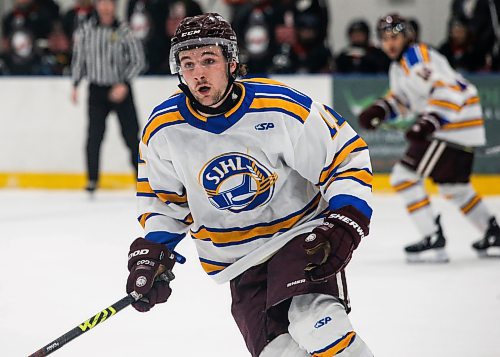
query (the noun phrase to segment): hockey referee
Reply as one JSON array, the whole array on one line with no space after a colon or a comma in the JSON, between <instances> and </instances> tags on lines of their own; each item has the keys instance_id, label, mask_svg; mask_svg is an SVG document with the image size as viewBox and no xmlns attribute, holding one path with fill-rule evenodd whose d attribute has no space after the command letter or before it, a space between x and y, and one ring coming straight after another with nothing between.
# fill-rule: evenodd
<instances>
[{"instance_id":1,"label":"hockey referee","mask_svg":"<svg viewBox=\"0 0 500 357\"><path fill-rule=\"evenodd\" d=\"M72 78L73 82L72 101L76 104L78 100L78 94L77 87L82 78L86 77L89 83L88 110L89 123L86 147L88 178L86 190L92 193L96 189L99 177L99 153L105 130L105 124L106 118L111 111L115 111L119 119L122 135L130 152L130 158L135 170L137 170L138 148L138 134L139 128L130 81L144 69L145 59L141 43L134 37L127 25L118 22L115 15L116 5L115 0L96 0L97 15L86 22L75 32L72 65Z\"/></svg>"}]
</instances>

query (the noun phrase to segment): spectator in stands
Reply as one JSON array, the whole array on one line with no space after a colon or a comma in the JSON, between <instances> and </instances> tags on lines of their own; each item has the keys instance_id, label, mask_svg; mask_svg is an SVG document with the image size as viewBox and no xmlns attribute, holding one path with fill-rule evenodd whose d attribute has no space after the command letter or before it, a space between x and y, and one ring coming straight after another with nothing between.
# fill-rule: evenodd
<instances>
[{"instance_id":1,"label":"spectator in stands","mask_svg":"<svg viewBox=\"0 0 500 357\"><path fill-rule=\"evenodd\" d=\"M62 23L58 20L54 25L52 30L48 37L47 46L42 57L44 62L49 66L51 75L65 75L70 74L71 56L71 45L69 39L64 32Z\"/></svg>"},{"instance_id":2,"label":"spectator in stands","mask_svg":"<svg viewBox=\"0 0 500 357\"><path fill-rule=\"evenodd\" d=\"M177 27L180 23L182 19L186 17L190 17L203 14L203 10L197 1L193 0L170 0L169 7L169 12L165 23L165 27L168 40L166 44L167 44L167 55L170 51L170 39L174 34ZM169 74L171 72L167 62L166 66Z\"/></svg>"},{"instance_id":3,"label":"spectator in stands","mask_svg":"<svg viewBox=\"0 0 500 357\"><path fill-rule=\"evenodd\" d=\"M43 7L35 0L15 0L11 11L4 16L2 24L2 31L4 47L7 47L10 43L9 38L12 38L15 32L20 30L30 32L32 35L35 42L39 39L47 39L53 25L54 17L54 9Z\"/></svg>"},{"instance_id":4,"label":"spectator in stands","mask_svg":"<svg viewBox=\"0 0 500 357\"><path fill-rule=\"evenodd\" d=\"M477 0L470 24L470 29L472 33L476 50L476 52L485 56L486 69L496 71L500 70L500 0Z\"/></svg>"},{"instance_id":5,"label":"spectator in stands","mask_svg":"<svg viewBox=\"0 0 500 357\"><path fill-rule=\"evenodd\" d=\"M66 35L68 39L72 40L74 31L86 21L95 13L95 9L92 0L75 0L74 6L67 11L64 15L62 19L63 28Z\"/></svg>"},{"instance_id":6,"label":"spectator in stands","mask_svg":"<svg viewBox=\"0 0 500 357\"><path fill-rule=\"evenodd\" d=\"M170 2L166 0L162 1L154 0L129 0L127 14L130 27L135 36L143 43L147 63L145 74L163 74L168 73L167 56L168 58L168 45L169 39L165 29L165 25L169 12L169 6Z\"/></svg>"},{"instance_id":7,"label":"spectator in stands","mask_svg":"<svg viewBox=\"0 0 500 357\"><path fill-rule=\"evenodd\" d=\"M51 74L49 66L43 62L42 58L35 50L33 41L35 41L31 33L24 30L16 30L9 39L8 49L0 55L0 74L5 75L25 76L26 75L46 75Z\"/></svg>"},{"instance_id":8,"label":"spectator in stands","mask_svg":"<svg viewBox=\"0 0 500 357\"><path fill-rule=\"evenodd\" d=\"M466 24L461 19L452 19L449 24L448 39L439 47L439 51L447 58L452 67L460 71L467 71L465 72L480 70L484 65L484 57L477 53L476 53L471 41L470 31Z\"/></svg>"},{"instance_id":9,"label":"spectator in stands","mask_svg":"<svg viewBox=\"0 0 500 357\"><path fill-rule=\"evenodd\" d=\"M390 60L382 50L374 46L370 42L370 30L368 24L363 20L354 20L349 26L347 32L349 43L348 47L343 50L336 58L336 71L343 73L387 73L390 64Z\"/></svg>"},{"instance_id":10,"label":"spectator in stands","mask_svg":"<svg viewBox=\"0 0 500 357\"><path fill-rule=\"evenodd\" d=\"M275 73L290 73L298 71L306 73L326 71L330 71L332 62L332 56L327 44L328 9L324 0L314 0L299 2L291 0L280 0L275 3L273 7L275 10L275 30L274 34L276 45L276 52L273 58L273 64L271 71Z\"/></svg>"},{"instance_id":11,"label":"spectator in stands","mask_svg":"<svg viewBox=\"0 0 500 357\"><path fill-rule=\"evenodd\" d=\"M264 74L268 72L272 65L272 60L276 51L275 33L276 23L276 10L271 0L252 0L243 6L233 20L233 24L240 46L240 61L248 66L249 73L256 74Z\"/></svg>"},{"instance_id":12,"label":"spectator in stands","mask_svg":"<svg viewBox=\"0 0 500 357\"><path fill-rule=\"evenodd\" d=\"M333 68L333 56L322 33L321 26L321 19L314 14L305 12L301 14L297 15L295 25L297 33L297 40L292 47L292 61L293 73L330 73Z\"/></svg>"},{"instance_id":13,"label":"spectator in stands","mask_svg":"<svg viewBox=\"0 0 500 357\"><path fill-rule=\"evenodd\" d=\"M474 47L473 52L484 60L485 65L482 69L489 70L496 70L500 69L500 10L500 0L454 0L452 4L451 18L461 20L469 29L472 43Z\"/></svg>"}]
</instances>

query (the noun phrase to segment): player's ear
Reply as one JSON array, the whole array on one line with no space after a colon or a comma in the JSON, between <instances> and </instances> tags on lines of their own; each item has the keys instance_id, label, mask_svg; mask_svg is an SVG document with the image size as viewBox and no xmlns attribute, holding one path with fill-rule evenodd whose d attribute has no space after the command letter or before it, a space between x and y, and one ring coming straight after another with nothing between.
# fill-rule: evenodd
<instances>
[{"instance_id":1,"label":"player's ear","mask_svg":"<svg viewBox=\"0 0 500 357\"><path fill-rule=\"evenodd\" d=\"M229 64L230 73L234 75L236 70L237 70L238 65L239 64L234 61L231 61Z\"/></svg>"}]
</instances>

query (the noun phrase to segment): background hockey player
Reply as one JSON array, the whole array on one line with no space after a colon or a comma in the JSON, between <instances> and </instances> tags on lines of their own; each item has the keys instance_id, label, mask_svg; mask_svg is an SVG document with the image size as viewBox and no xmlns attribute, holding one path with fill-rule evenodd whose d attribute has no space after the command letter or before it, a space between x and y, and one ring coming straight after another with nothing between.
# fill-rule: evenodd
<instances>
[{"instance_id":1,"label":"background hockey player","mask_svg":"<svg viewBox=\"0 0 500 357\"><path fill-rule=\"evenodd\" d=\"M361 113L359 117L360 125L367 129L375 129L384 121L389 122L400 116L416 115L416 120L406 134L409 144L404 157L394 166L391 177L391 184L404 199L409 213L423 239L405 248L410 260L429 260L448 261L445 251L445 239L440 223L440 217L433 212L428 195L424 189L423 178L429 177L439 185L440 193L457 205L470 222L484 233L483 239L473 244L473 248L479 252L484 254L490 246L500 246L500 230L496 221L470 183L474 154L474 148L485 144L485 135L482 110L476 88L451 68L446 59L436 51L422 43L414 43L412 31L403 17L393 13L378 20L378 33L384 51L393 61L389 71L390 91L386 97L377 101Z\"/></svg>"},{"instance_id":2,"label":"background hockey player","mask_svg":"<svg viewBox=\"0 0 500 357\"><path fill-rule=\"evenodd\" d=\"M350 309L344 269L361 240L367 235L372 211L370 207L372 174L367 145L338 113L299 92L280 83L265 79L234 80L245 71L239 64L236 37L232 27L221 17L214 13L183 19L171 41L170 70L179 76L181 90L154 109L144 130L141 142L138 182L139 219L145 230L145 238L137 238L130 247L127 291L143 294L146 298L133 304L138 311L145 311L169 298L171 290L167 282L153 280L160 271L172 269L174 262L184 260L173 249L189 232L197 248L201 265L218 283L229 282L232 296L232 313L252 356L373 356L369 349L350 324L347 313Z\"/></svg>"}]
</instances>

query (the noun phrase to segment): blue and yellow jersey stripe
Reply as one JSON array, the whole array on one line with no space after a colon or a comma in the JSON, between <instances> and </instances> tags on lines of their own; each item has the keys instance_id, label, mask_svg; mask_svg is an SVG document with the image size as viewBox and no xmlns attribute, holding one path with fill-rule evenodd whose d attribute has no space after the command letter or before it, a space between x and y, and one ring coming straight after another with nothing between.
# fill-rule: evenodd
<instances>
[{"instance_id":1,"label":"blue and yellow jersey stripe","mask_svg":"<svg viewBox=\"0 0 500 357\"><path fill-rule=\"evenodd\" d=\"M279 82L265 78L252 78L254 79L242 80L245 86L251 86L255 94L254 100L252 102L249 109L250 112L273 111L281 112L291 116L303 123L307 118L311 109L312 101L309 97L298 91Z\"/></svg>"},{"instance_id":2,"label":"blue and yellow jersey stripe","mask_svg":"<svg viewBox=\"0 0 500 357\"><path fill-rule=\"evenodd\" d=\"M298 120L302 123L304 123L309 115L309 110L305 108L301 105L291 100L280 97L268 97L261 95L256 94L256 95L250 106L249 112L258 112L275 111L284 113Z\"/></svg>"},{"instance_id":3,"label":"blue and yellow jersey stripe","mask_svg":"<svg viewBox=\"0 0 500 357\"><path fill-rule=\"evenodd\" d=\"M156 216L161 215L158 213L144 213L137 218L142 227L145 228L146 221L150 218Z\"/></svg>"},{"instance_id":4,"label":"blue and yellow jersey stripe","mask_svg":"<svg viewBox=\"0 0 500 357\"><path fill-rule=\"evenodd\" d=\"M214 275L218 273L223 270L230 265L232 264L229 263L219 262L203 258L200 257L199 259L202 267L208 275Z\"/></svg>"},{"instance_id":5,"label":"blue and yellow jersey stripe","mask_svg":"<svg viewBox=\"0 0 500 357\"><path fill-rule=\"evenodd\" d=\"M353 343L356 337L356 332L352 331L346 334L321 350L315 351L312 354L313 357L330 357L335 356L341 353Z\"/></svg>"},{"instance_id":6,"label":"blue and yellow jersey stripe","mask_svg":"<svg viewBox=\"0 0 500 357\"><path fill-rule=\"evenodd\" d=\"M411 67L419 63L430 63L430 58L428 46L424 44L416 44L408 49L403 55L400 61L400 64L406 74L408 75L410 71Z\"/></svg>"},{"instance_id":7,"label":"blue and yellow jersey stripe","mask_svg":"<svg viewBox=\"0 0 500 357\"><path fill-rule=\"evenodd\" d=\"M484 119L482 118L476 118L478 119L463 120L465 121L455 122L449 122L441 126L441 129L445 131L454 130L466 129L474 127L479 127L484 125Z\"/></svg>"},{"instance_id":8,"label":"blue and yellow jersey stripe","mask_svg":"<svg viewBox=\"0 0 500 357\"><path fill-rule=\"evenodd\" d=\"M361 169L350 169L337 174L332 176L326 185L324 190L327 190L332 183L336 181L347 180L351 180L355 181L360 184L367 187L372 188L373 177L373 173L368 169L365 168Z\"/></svg>"},{"instance_id":9,"label":"blue and yellow jersey stripe","mask_svg":"<svg viewBox=\"0 0 500 357\"><path fill-rule=\"evenodd\" d=\"M327 167L323 168L319 178L319 185L321 186L328 182L333 175L335 175L337 169L340 165L350 154L354 152L363 150L368 148L366 143L359 135L355 135L355 136L345 143L343 147L336 153L331 164Z\"/></svg>"},{"instance_id":10,"label":"blue and yellow jersey stripe","mask_svg":"<svg viewBox=\"0 0 500 357\"><path fill-rule=\"evenodd\" d=\"M252 225L253 226L228 228L212 228L201 226L197 231L191 231L191 236L195 239L207 241L211 241L214 245L219 247L243 244L262 238L268 238L280 232L285 232L296 225L298 221L316 210L321 199L321 195L317 194L312 201L308 203L305 207L300 210L280 219L271 222Z\"/></svg>"},{"instance_id":11,"label":"blue and yellow jersey stripe","mask_svg":"<svg viewBox=\"0 0 500 357\"><path fill-rule=\"evenodd\" d=\"M174 192L162 190L153 190L151 187L147 178L141 178L137 180L137 196L148 197L156 197L160 199L163 203L168 204L173 203L178 204L182 204L187 203L187 196L185 192L181 194Z\"/></svg>"},{"instance_id":12,"label":"blue and yellow jersey stripe","mask_svg":"<svg viewBox=\"0 0 500 357\"><path fill-rule=\"evenodd\" d=\"M178 124L185 122L184 118L182 117L180 113L177 109L177 107L170 107L168 111L163 112L153 116L146 125L143 131L142 142L147 145L154 134L158 132L161 129L168 126Z\"/></svg>"}]
</instances>

